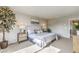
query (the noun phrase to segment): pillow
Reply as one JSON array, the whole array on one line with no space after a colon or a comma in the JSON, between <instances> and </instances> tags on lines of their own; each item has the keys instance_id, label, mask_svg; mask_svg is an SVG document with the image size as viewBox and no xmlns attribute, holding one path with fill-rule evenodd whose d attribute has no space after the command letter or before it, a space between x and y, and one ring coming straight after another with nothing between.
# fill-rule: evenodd
<instances>
[{"instance_id":1,"label":"pillow","mask_svg":"<svg viewBox=\"0 0 79 59\"><path fill-rule=\"evenodd\" d=\"M34 31L32 30L28 30L28 34L34 34Z\"/></svg>"},{"instance_id":2,"label":"pillow","mask_svg":"<svg viewBox=\"0 0 79 59\"><path fill-rule=\"evenodd\" d=\"M43 31L41 30L37 30L37 34L43 33Z\"/></svg>"}]
</instances>

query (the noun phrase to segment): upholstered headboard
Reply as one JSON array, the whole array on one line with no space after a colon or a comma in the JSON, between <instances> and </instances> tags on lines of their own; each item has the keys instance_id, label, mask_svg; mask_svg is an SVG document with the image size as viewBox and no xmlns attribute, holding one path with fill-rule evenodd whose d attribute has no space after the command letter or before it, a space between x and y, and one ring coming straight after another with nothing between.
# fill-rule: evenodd
<instances>
[{"instance_id":1,"label":"upholstered headboard","mask_svg":"<svg viewBox=\"0 0 79 59\"><path fill-rule=\"evenodd\" d=\"M28 26L28 34L30 34L34 33L35 30L41 30L41 28L40 24L32 24Z\"/></svg>"}]
</instances>

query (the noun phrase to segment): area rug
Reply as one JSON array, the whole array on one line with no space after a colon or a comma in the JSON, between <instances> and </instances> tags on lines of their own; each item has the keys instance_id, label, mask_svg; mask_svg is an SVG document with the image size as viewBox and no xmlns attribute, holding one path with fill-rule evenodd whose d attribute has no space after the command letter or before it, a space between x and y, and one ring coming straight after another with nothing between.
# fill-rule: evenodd
<instances>
[{"instance_id":1,"label":"area rug","mask_svg":"<svg viewBox=\"0 0 79 59\"><path fill-rule=\"evenodd\" d=\"M52 46L49 46L43 49L36 53L57 53L61 51L61 50L57 48Z\"/></svg>"},{"instance_id":2,"label":"area rug","mask_svg":"<svg viewBox=\"0 0 79 59\"><path fill-rule=\"evenodd\" d=\"M50 46L43 48L40 47L35 44L35 45L30 46L26 48L19 50L13 53L57 53L61 50L55 47L51 46Z\"/></svg>"}]
</instances>

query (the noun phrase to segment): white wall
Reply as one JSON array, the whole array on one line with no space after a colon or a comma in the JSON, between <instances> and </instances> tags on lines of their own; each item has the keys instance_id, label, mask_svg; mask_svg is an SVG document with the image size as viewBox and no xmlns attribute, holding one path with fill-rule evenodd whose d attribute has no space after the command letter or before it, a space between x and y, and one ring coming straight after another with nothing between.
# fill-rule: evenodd
<instances>
[{"instance_id":1,"label":"white wall","mask_svg":"<svg viewBox=\"0 0 79 59\"><path fill-rule=\"evenodd\" d=\"M69 22L69 18L63 17L64 18L54 19L48 21L48 26L52 31L53 32L54 32L64 37L69 38L70 38L70 29Z\"/></svg>"}]
</instances>

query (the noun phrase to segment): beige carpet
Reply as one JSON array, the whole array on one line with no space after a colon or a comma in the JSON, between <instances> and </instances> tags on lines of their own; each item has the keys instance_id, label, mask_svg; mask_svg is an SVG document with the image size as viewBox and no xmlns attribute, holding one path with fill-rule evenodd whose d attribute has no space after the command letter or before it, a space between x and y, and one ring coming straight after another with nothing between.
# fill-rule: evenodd
<instances>
[{"instance_id":1,"label":"beige carpet","mask_svg":"<svg viewBox=\"0 0 79 59\"><path fill-rule=\"evenodd\" d=\"M58 40L53 42L48 46L44 48L40 48L39 46L35 45L30 46L26 48L22 49L18 51L15 52L18 53L69 53L70 52L71 54L72 50L72 40L64 38L65 39Z\"/></svg>"},{"instance_id":2,"label":"beige carpet","mask_svg":"<svg viewBox=\"0 0 79 59\"><path fill-rule=\"evenodd\" d=\"M53 42L49 46L43 49L41 49L37 46L28 41L23 42L19 44L18 43L8 46L8 48L5 49L0 49L0 53L12 53L12 52L14 53L15 52L17 51L25 50L25 51L23 51L24 54L26 52L26 53L33 53L33 52L36 52L36 53L57 53L58 52L58 53L72 53L72 40L63 38L62 39ZM26 50L25 49L26 49ZM30 50L29 50L30 49ZM38 51L37 51L38 50Z\"/></svg>"},{"instance_id":3,"label":"beige carpet","mask_svg":"<svg viewBox=\"0 0 79 59\"><path fill-rule=\"evenodd\" d=\"M5 49L0 49L0 53L11 53L16 51L19 50L26 48L32 45L33 45L30 41L26 41L21 43L19 43L21 44L17 43L10 45Z\"/></svg>"},{"instance_id":4,"label":"beige carpet","mask_svg":"<svg viewBox=\"0 0 79 59\"><path fill-rule=\"evenodd\" d=\"M55 41L50 45L53 46L61 50L60 51L59 53L72 53L73 51L73 44L71 39L62 38L62 39Z\"/></svg>"}]
</instances>

